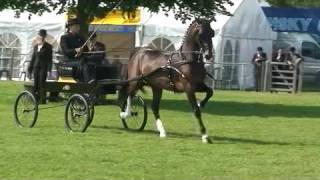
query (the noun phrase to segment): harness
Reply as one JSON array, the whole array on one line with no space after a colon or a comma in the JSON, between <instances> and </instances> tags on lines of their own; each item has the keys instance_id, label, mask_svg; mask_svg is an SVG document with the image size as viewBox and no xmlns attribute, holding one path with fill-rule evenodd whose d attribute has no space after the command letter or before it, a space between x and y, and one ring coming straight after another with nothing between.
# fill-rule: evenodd
<instances>
[{"instance_id":1,"label":"harness","mask_svg":"<svg viewBox=\"0 0 320 180\"><path fill-rule=\"evenodd\" d=\"M176 73L185 79L187 77L176 67L179 66L180 66L193 63L200 63L202 62L201 58L203 53L202 48L201 51L182 51L181 47L180 50L176 52L172 52L166 64L166 65L159 67L163 70L168 70L168 77L170 85L175 93L177 90L175 86L175 84L173 80L173 73ZM183 54L197 54L198 56L196 61L194 61L191 59L187 59L185 55ZM181 56L182 61L174 62L173 56L176 54L179 54L180 58Z\"/></svg>"}]
</instances>

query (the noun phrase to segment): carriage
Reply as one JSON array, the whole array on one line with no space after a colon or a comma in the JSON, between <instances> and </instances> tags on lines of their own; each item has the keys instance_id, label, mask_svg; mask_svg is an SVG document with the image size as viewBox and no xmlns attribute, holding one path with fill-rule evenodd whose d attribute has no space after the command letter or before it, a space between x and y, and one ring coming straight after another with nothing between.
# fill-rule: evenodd
<instances>
[{"instance_id":1,"label":"carriage","mask_svg":"<svg viewBox=\"0 0 320 180\"><path fill-rule=\"evenodd\" d=\"M34 87L33 82L25 82L24 85L25 90L18 95L15 101L14 108L14 120L18 127L34 127L38 119L38 111L56 107L65 106L64 119L66 130L74 132L85 132L90 125L94 118L95 110L95 105L91 96L99 90L99 95L116 94L120 90L122 85L121 76L121 66L119 65L108 64L95 66L97 72L104 72L102 73L96 73L96 83L91 84L84 82L78 82L73 78L72 73L74 67L66 64L61 58L56 58L59 60L54 63L56 67L58 76L57 80L51 81L46 80L45 91L45 97L40 97L47 100L51 97L47 96L48 92L63 93L67 96L63 99L63 103L58 105L54 104L48 107L43 107L36 99L32 92ZM120 118L121 121L124 128L135 130L143 130L146 124L147 118L147 109L143 97L136 95L132 100L133 111L131 113L132 118L128 121Z\"/></svg>"}]
</instances>

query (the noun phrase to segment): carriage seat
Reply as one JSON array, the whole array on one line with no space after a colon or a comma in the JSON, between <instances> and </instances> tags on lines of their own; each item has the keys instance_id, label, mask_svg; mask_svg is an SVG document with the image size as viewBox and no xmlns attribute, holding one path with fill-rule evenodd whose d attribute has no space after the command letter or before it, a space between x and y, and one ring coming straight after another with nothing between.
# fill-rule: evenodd
<instances>
[{"instance_id":1,"label":"carriage seat","mask_svg":"<svg viewBox=\"0 0 320 180\"><path fill-rule=\"evenodd\" d=\"M71 60L61 54L56 54L56 60L54 63L57 69L58 75L58 82L76 82L77 77L77 72L79 65L79 61L77 60ZM109 79L119 79L120 74L120 70L122 67L122 65L114 64L100 64L96 65L95 64L96 80Z\"/></svg>"},{"instance_id":2,"label":"carriage seat","mask_svg":"<svg viewBox=\"0 0 320 180\"><path fill-rule=\"evenodd\" d=\"M55 65L57 69L58 77L58 82L70 82L74 83L76 82L75 77L78 66L78 61L74 60L74 61L67 59L64 55L60 54L55 54L56 58L54 62Z\"/></svg>"}]
</instances>

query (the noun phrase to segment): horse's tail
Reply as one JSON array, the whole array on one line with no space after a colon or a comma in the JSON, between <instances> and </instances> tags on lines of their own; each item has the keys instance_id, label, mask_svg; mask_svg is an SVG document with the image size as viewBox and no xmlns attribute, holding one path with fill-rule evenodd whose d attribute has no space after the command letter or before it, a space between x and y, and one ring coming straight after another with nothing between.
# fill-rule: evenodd
<instances>
[{"instance_id":1,"label":"horse's tail","mask_svg":"<svg viewBox=\"0 0 320 180\"><path fill-rule=\"evenodd\" d=\"M126 101L126 100L129 95L128 89L130 81L128 75L128 69L130 65L130 61L131 61L136 58L137 55L141 52L142 48L136 48L130 52L129 62L127 66L123 66L120 73L121 79L122 80L129 81L127 82L122 84L119 90L118 95L118 101L121 103ZM146 93L146 90L142 87L144 86L138 86L138 88L141 92ZM132 81L139 81L139 80L138 76L137 79L133 78Z\"/></svg>"},{"instance_id":2,"label":"horse's tail","mask_svg":"<svg viewBox=\"0 0 320 180\"><path fill-rule=\"evenodd\" d=\"M120 87L118 93L118 101L121 105L127 98L128 94L128 83L122 83ZM128 70L127 66L123 65L122 65L119 71L121 81L122 80L127 80L128 78Z\"/></svg>"}]
</instances>

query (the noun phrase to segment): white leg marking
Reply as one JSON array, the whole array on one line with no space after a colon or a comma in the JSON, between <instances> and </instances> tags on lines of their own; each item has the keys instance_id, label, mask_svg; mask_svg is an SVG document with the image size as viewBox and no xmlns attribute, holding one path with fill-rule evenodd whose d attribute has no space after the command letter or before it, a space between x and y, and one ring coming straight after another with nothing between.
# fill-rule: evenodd
<instances>
[{"instance_id":1,"label":"white leg marking","mask_svg":"<svg viewBox=\"0 0 320 180\"><path fill-rule=\"evenodd\" d=\"M205 135L202 135L202 142L204 143L208 143L208 140L209 138L207 134L203 134Z\"/></svg>"},{"instance_id":2,"label":"white leg marking","mask_svg":"<svg viewBox=\"0 0 320 180\"><path fill-rule=\"evenodd\" d=\"M120 112L120 117L123 119L125 119L131 116L131 98L129 95L127 99L127 104L125 112Z\"/></svg>"},{"instance_id":3,"label":"white leg marking","mask_svg":"<svg viewBox=\"0 0 320 180\"><path fill-rule=\"evenodd\" d=\"M160 133L160 136L161 138L166 137L166 133L162 122L160 119L157 119L156 122L157 129Z\"/></svg>"}]
</instances>

